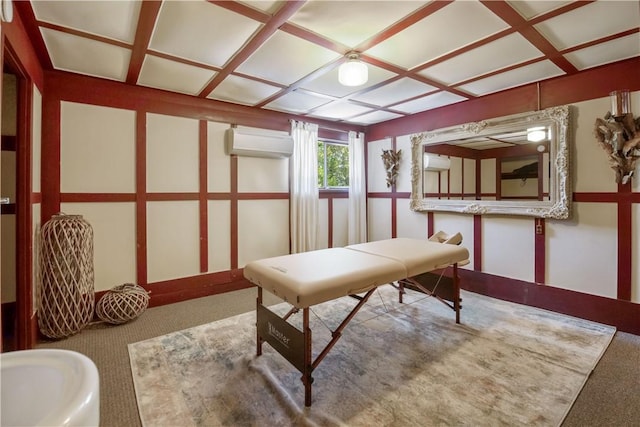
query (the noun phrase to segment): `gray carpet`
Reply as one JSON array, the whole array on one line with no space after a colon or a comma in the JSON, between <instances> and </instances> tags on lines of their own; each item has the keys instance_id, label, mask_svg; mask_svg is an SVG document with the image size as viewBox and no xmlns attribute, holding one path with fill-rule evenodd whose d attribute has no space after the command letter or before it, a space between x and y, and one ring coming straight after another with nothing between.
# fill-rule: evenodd
<instances>
[{"instance_id":1,"label":"gray carpet","mask_svg":"<svg viewBox=\"0 0 640 427\"><path fill-rule=\"evenodd\" d=\"M255 288L217 295L149 309L138 320L119 326L97 324L91 325L75 336L59 341L40 343L39 348L63 348L78 351L91 357L97 365L101 375L101 426L141 426L140 422L127 351L128 344L207 323L255 309ZM636 426L640 417L640 406L637 401L640 394L640 336L617 332L612 342L584 387L573 407L565 419L563 426ZM272 298L271 303L279 302Z\"/></svg>"},{"instance_id":2,"label":"gray carpet","mask_svg":"<svg viewBox=\"0 0 640 427\"><path fill-rule=\"evenodd\" d=\"M591 322L464 292L466 325L455 325L453 312L438 301L413 291L407 293L404 304L399 304L397 291L392 286L382 286L353 319L338 342L314 373L314 404L305 409L300 373L268 346L263 357L255 358L255 316L253 312L132 344L129 351L142 421L145 426L343 426L409 426L422 425L491 426L534 425L555 427L561 423L588 376L613 337L613 328ZM314 334L314 354L318 354L331 339L331 333L357 303L347 297L313 306L310 326ZM288 303L273 308L282 315L289 309ZM290 319L300 330L300 315Z\"/></svg>"}]
</instances>

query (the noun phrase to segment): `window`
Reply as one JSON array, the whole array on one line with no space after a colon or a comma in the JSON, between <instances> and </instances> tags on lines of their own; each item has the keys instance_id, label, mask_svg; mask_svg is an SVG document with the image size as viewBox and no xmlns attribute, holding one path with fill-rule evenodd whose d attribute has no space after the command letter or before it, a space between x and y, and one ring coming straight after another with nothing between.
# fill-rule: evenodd
<instances>
[{"instance_id":1,"label":"window","mask_svg":"<svg viewBox=\"0 0 640 427\"><path fill-rule=\"evenodd\" d=\"M343 143L328 141L322 141L318 140L318 187L322 189L347 188L349 185L349 148L347 144Z\"/></svg>"}]
</instances>

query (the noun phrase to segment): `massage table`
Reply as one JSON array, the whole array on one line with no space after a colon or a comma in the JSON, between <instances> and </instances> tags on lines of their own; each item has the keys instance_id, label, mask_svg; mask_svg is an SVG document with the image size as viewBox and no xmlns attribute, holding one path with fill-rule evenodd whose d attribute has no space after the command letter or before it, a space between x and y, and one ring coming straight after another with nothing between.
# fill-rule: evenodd
<instances>
[{"instance_id":1,"label":"massage table","mask_svg":"<svg viewBox=\"0 0 640 427\"><path fill-rule=\"evenodd\" d=\"M305 391L305 406L311 406L311 387L313 380L312 373L340 338L342 331L374 292L378 286L398 283L399 297L402 303L403 284L410 283L429 295L433 293L414 280L415 276L452 266L453 270L454 298L450 306L456 312L456 323L460 322L460 300L458 272L458 264L468 261L469 253L465 247L420 239L396 238L334 248L324 249L257 260L247 263L244 268L244 277L258 287L257 306L257 356L262 355L262 346L265 341L301 372ZM332 338L314 360L312 352L312 334L309 324L309 310L311 306L347 296L353 297L359 302L332 333ZM292 308L282 318L263 305L263 289L291 304ZM294 314L302 310L302 331L286 321Z\"/></svg>"}]
</instances>

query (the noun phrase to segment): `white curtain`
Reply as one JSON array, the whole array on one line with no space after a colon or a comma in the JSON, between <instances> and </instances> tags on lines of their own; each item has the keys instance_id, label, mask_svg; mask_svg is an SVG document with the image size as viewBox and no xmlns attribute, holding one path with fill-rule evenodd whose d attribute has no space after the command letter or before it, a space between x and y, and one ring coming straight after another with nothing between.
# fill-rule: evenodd
<instances>
[{"instance_id":1,"label":"white curtain","mask_svg":"<svg viewBox=\"0 0 640 427\"><path fill-rule=\"evenodd\" d=\"M291 174L290 220L291 234L291 253L305 252L316 249L318 229L318 209L319 201L317 159L318 133L318 126L314 124L292 121L292 128L291 133L294 143L293 153L290 160Z\"/></svg>"},{"instance_id":2,"label":"white curtain","mask_svg":"<svg viewBox=\"0 0 640 427\"><path fill-rule=\"evenodd\" d=\"M366 188L365 165L364 134L352 131L348 133L349 153L349 188L348 211L348 244L352 244L363 243L367 241L366 204Z\"/></svg>"}]
</instances>

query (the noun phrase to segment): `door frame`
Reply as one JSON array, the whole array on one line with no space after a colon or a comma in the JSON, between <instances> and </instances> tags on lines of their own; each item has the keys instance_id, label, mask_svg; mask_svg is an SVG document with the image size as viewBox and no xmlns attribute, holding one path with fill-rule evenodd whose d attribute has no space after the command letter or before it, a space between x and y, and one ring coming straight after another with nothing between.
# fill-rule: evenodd
<instances>
[{"instance_id":1,"label":"door frame","mask_svg":"<svg viewBox=\"0 0 640 427\"><path fill-rule=\"evenodd\" d=\"M37 319L33 302L34 293L33 254L33 222L32 163L32 114L31 110L33 95L33 84L18 57L14 52L3 33L2 40L2 72L7 71L16 76L17 83L16 130L16 280L16 350L33 349L38 334L37 329Z\"/></svg>"}]
</instances>

